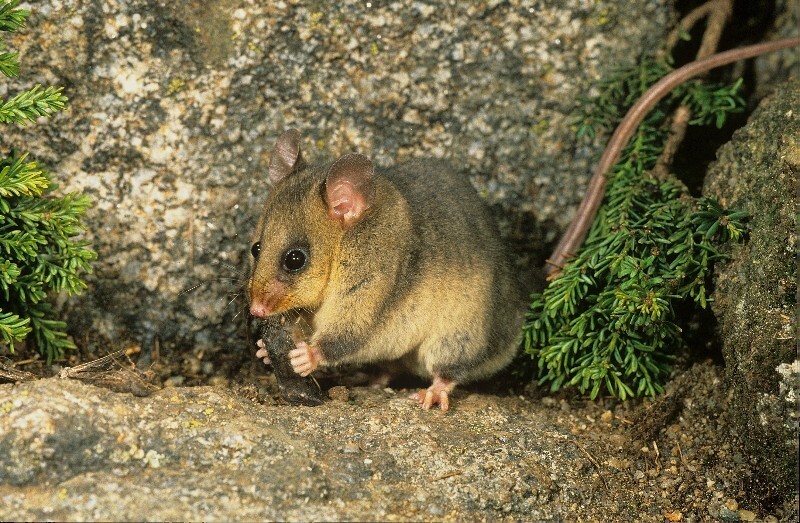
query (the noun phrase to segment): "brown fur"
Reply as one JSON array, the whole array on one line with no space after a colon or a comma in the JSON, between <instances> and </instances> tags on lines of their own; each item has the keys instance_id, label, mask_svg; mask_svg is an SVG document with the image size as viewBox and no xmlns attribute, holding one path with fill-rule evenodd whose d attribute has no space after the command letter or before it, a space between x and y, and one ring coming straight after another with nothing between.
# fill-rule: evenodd
<instances>
[{"instance_id":1,"label":"brown fur","mask_svg":"<svg viewBox=\"0 0 800 523\"><path fill-rule=\"evenodd\" d=\"M261 252L254 264L248 288L251 300L262 299L276 288L286 288L285 296L276 298L283 310L294 308L306 311L314 331L309 343L318 346L327 363L398 361L420 376L439 376L457 383L488 377L509 364L515 353L524 307L519 287L508 262L510 254L500 240L488 209L465 177L456 176L442 161L422 160L385 170L371 177L369 187L358 185L369 205L352 224L332 220L326 200L326 182L331 166L306 167L299 152L299 134L280 138L291 142L274 154L297 150L297 162L275 162L280 170L269 174L277 182L267 200L254 240L261 243ZM281 254L296 245L308 250L309 266L294 275L281 268ZM348 174L337 171L336 180Z\"/></svg>"}]
</instances>

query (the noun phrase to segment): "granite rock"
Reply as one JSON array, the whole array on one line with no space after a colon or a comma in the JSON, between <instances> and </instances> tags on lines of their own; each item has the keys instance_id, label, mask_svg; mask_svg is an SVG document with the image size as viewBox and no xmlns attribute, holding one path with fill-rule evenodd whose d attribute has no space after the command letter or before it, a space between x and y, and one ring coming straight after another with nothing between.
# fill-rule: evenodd
<instances>
[{"instance_id":1,"label":"granite rock","mask_svg":"<svg viewBox=\"0 0 800 523\"><path fill-rule=\"evenodd\" d=\"M35 83L64 85L70 109L34 126L0 128L3 146L27 149L52 172L63 191L82 191L94 198L86 234L99 254L86 294L61 304L77 344L92 354L135 344L214 365L199 365L201 375L218 374L219 353L242 353L240 287L247 269L250 236L268 188L264 175L274 139L288 126L301 128L308 157L320 161L354 150L369 153L380 166L419 156L447 157L497 210L504 235L516 245L521 266L538 266L577 207L602 141L577 143L569 122L577 97L591 92L590 85L614 68L658 47L672 17L670 0L597 1L423 2L369 2L170 0L40 0L22 4L32 11L27 30L7 40L22 56L21 78L0 85L3 99Z\"/></svg>"},{"instance_id":2,"label":"granite rock","mask_svg":"<svg viewBox=\"0 0 800 523\"><path fill-rule=\"evenodd\" d=\"M712 308L719 322L727 382L732 391L731 430L747 455L757 463L756 474L749 487L761 499L796 499L796 475L798 463L798 399L800 392L800 361L797 355L797 191L800 172L800 80L793 79L776 87L773 95L762 101L745 126L735 133L732 140L718 151L717 160L709 169L704 192L718 198L725 206L749 212L747 241L729 248L730 262L717 265Z\"/></svg>"},{"instance_id":3,"label":"granite rock","mask_svg":"<svg viewBox=\"0 0 800 523\"><path fill-rule=\"evenodd\" d=\"M770 93L774 87L788 77L800 78L800 52L792 49L777 53L771 53L754 59L754 67L756 78L756 95L759 99ZM783 38L800 38L800 0L776 0L774 8L775 18L764 40L775 40Z\"/></svg>"},{"instance_id":4,"label":"granite rock","mask_svg":"<svg viewBox=\"0 0 800 523\"><path fill-rule=\"evenodd\" d=\"M501 521L538 520L663 522L666 515L696 522L720 511L721 500L732 500L761 519L770 514L741 496L740 483L751 472L722 438L719 425L727 422L726 393L719 385L719 368L699 363L667 387L668 397L683 389L675 418L645 441L637 440L637 420L648 420L649 402L604 403L551 397L540 400L457 389L450 412L422 411L404 390L350 387L347 401L330 400L318 407L288 406L252 388L194 387L165 388L146 397L114 392L76 381L56 378L0 386L0 520L129 521L133 520L228 521L280 520L303 521Z\"/></svg>"},{"instance_id":5,"label":"granite rock","mask_svg":"<svg viewBox=\"0 0 800 523\"><path fill-rule=\"evenodd\" d=\"M226 389L206 387L165 389L147 398L115 393L73 381L53 379L15 385L0 385L0 458L0 517L4 520L377 520L463 520L509 518L554 519L573 503L588 504L593 492L578 464L588 464L568 433L542 421L519 400L504 400L478 395L466 397L451 415L422 411L404 395L361 388L350 402L330 402L318 408L260 405Z\"/></svg>"}]
</instances>

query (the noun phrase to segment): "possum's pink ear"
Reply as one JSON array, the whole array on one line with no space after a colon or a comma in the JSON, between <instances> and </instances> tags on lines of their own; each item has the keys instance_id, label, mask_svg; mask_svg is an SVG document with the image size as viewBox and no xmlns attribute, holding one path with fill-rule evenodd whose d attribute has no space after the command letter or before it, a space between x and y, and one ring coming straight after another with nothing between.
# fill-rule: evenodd
<instances>
[{"instance_id":1,"label":"possum's pink ear","mask_svg":"<svg viewBox=\"0 0 800 523\"><path fill-rule=\"evenodd\" d=\"M271 156L268 172L269 181L274 185L293 173L302 170L306 165L301 153L300 147L301 137L300 132L296 129L292 128L287 130L278 138Z\"/></svg>"},{"instance_id":2,"label":"possum's pink ear","mask_svg":"<svg viewBox=\"0 0 800 523\"><path fill-rule=\"evenodd\" d=\"M374 195L373 177L374 168L370 159L360 154L346 154L332 164L326 175L325 190L326 201L330 218L340 222L345 228L359 220L362 215L371 205Z\"/></svg>"}]
</instances>

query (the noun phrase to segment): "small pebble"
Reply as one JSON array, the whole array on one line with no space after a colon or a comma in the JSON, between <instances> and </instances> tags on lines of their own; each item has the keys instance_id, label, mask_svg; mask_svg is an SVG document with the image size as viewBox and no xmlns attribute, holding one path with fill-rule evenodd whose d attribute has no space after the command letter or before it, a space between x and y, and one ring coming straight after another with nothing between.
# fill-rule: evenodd
<instances>
[{"instance_id":1,"label":"small pebble","mask_svg":"<svg viewBox=\"0 0 800 523\"><path fill-rule=\"evenodd\" d=\"M736 522L740 520L738 511L733 511L729 509L725 506L721 506L719 512L719 516L723 521L730 522Z\"/></svg>"},{"instance_id":2,"label":"small pebble","mask_svg":"<svg viewBox=\"0 0 800 523\"><path fill-rule=\"evenodd\" d=\"M362 452L361 451L360 447L357 443L350 441L346 443L344 447L343 452L349 454Z\"/></svg>"},{"instance_id":3,"label":"small pebble","mask_svg":"<svg viewBox=\"0 0 800 523\"><path fill-rule=\"evenodd\" d=\"M738 513L739 513L739 517L741 521L746 521L748 522L755 521L757 515L753 512L748 510L739 510Z\"/></svg>"},{"instance_id":4,"label":"small pebble","mask_svg":"<svg viewBox=\"0 0 800 523\"><path fill-rule=\"evenodd\" d=\"M163 386L166 387L175 387L180 386L185 382L185 377L181 375L176 375L168 378L164 381Z\"/></svg>"},{"instance_id":5,"label":"small pebble","mask_svg":"<svg viewBox=\"0 0 800 523\"><path fill-rule=\"evenodd\" d=\"M345 402L349 401L350 397L349 390L344 386L334 386L329 389L328 394L329 398L335 401L341 402Z\"/></svg>"}]
</instances>

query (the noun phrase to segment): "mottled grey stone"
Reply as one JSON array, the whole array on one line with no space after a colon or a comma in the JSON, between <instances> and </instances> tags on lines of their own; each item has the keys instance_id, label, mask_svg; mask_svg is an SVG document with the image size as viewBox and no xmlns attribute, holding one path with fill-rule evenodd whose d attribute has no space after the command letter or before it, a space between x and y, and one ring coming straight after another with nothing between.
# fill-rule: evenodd
<instances>
[{"instance_id":1,"label":"mottled grey stone","mask_svg":"<svg viewBox=\"0 0 800 523\"><path fill-rule=\"evenodd\" d=\"M450 415L423 411L403 395L361 388L350 403L330 402L317 408L258 405L225 389L208 387L163 389L147 399L116 393L68 380L51 379L0 388L0 520L177 520L188 521L317 520L404 520L509 518L547 520L567 516L566 502L588 506L592 495L578 464L585 460L567 434L549 424L517 397L499 401L478 395L466 397Z\"/></svg>"},{"instance_id":2,"label":"mottled grey stone","mask_svg":"<svg viewBox=\"0 0 800 523\"><path fill-rule=\"evenodd\" d=\"M800 52L795 48L776 53L771 53L754 59L754 66L756 77L756 95L761 98L772 91L777 83L781 82L788 77L800 78ZM775 0L775 19L764 40L775 40L783 38L800 38L800 0Z\"/></svg>"},{"instance_id":3,"label":"mottled grey stone","mask_svg":"<svg viewBox=\"0 0 800 523\"><path fill-rule=\"evenodd\" d=\"M774 94L762 102L744 127L736 132L731 141L718 151L718 159L710 168L703 192L720 199L725 206L749 213L747 240L728 249L732 261L717 266L712 307L719 321L728 385L732 391L731 416L733 432L748 456L756 461L756 476L749 486L761 499L796 499L798 407L800 368L797 352L797 192L800 175L800 80L794 79L777 86Z\"/></svg>"},{"instance_id":4,"label":"mottled grey stone","mask_svg":"<svg viewBox=\"0 0 800 523\"><path fill-rule=\"evenodd\" d=\"M306 156L318 161L354 150L369 153L380 166L421 155L447 158L472 181L501 217L503 233L519 247L521 265L539 266L581 198L601 142L576 144L570 116L578 96L591 93L589 86L614 68L658 47L672 18L671 0L456 2L333 2L182 0L42 0L25 3L32 11L27 31L8 40L22 54L22 77L0 86L0 98L36 83L63 85L70 100L69 110L35 126L0 128L1 143L26 149L50 168L63 190L82 191L94 197L86 234L100 254L86 294L63 305L78 345L101 353L134 341L151 350L157 337L163 355L190 353L194 360L243 350L239 301L234 301L248 263L250 235L268 189L265 173L274 139L289 125L302 129ZM180 292L202 281L205 285L184 295ZM199 365L202 374L220 370Z\"/></svg>"}]
</instances>

